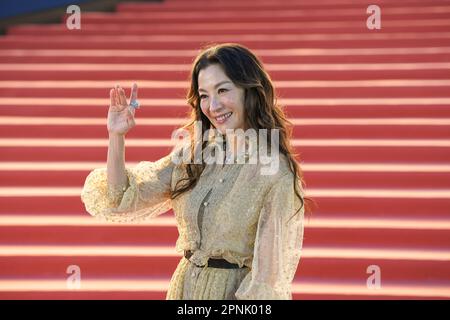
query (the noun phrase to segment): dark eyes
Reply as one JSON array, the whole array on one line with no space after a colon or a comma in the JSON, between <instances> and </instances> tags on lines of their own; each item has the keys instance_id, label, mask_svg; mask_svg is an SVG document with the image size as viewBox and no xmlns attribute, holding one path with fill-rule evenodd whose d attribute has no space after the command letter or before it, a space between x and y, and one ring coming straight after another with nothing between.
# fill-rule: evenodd
<instances>
[{"instance_id":1,"label":"dark eyes","mask_svg":"<svg viewBox=\"0 0 450 320\"><path fill-rule=\"evenodd\" d=\"M221 93L226 92L229 90L227 89L222 88L218 90L219 95ZM208 95L203 94L201 96L200 94L200 99L202 100L208 97L206 96Z\"/></svg>"}]
</instances>

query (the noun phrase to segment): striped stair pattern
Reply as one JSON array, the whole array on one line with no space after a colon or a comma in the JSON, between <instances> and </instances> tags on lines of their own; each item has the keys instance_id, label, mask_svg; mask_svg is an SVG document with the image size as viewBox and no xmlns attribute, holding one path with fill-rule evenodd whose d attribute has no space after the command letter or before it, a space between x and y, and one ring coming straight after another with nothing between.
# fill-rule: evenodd
<instances>
[{"instance_id":1,"label":"striped stair pattern","mask_svg":"<svg viewBox=\"0 0 450 320\"><path fill-rule=\"evenodd\" d=\"M172 211L153 220L138 224L116 224L97 221L86 214L79 193L89 170L105 165L107 149L106 117L110 88L118 83L127 88L137 81L142 106L137 115L137 125L127 137L127 164L133 165L142 160L155 160L170 151L172 130L184 122L189 109L184 102L190 65L200 46L214 42L239 42L251 48L262 58L274 81L289 118L295 126L293 144L301 157L308 193L317 203L317 210L306 220L303 256L293 284L293 299L450 299L450 1L440 0L380 0L382 30L367 30L367 2L360 0L318 0L313 3L299 0L261 0L256 7L253 1L166 0L158 3L129 2L117 4L116 13L82 12L81 30L68 30L62 13L60 24L12 26L0 41L0 299L164 299L170 277L181 257L173 248L178 235ZM77 266L81 272L81 287L69 286L70 266ZM368 281L374 267L379 268L381 285L373 288Z\"/></svg>"}]
</instances>

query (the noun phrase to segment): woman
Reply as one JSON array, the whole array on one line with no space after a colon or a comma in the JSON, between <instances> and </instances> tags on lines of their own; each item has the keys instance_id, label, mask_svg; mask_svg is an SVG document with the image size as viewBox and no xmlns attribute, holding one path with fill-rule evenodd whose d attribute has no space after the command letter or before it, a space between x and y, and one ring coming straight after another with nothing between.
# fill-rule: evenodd
<instances>
[{"instance_id":1,"label":"woman","mask_svg":"<svg viewBox=\"0 0 450 320\"><path fill-rule=\"evenodd\" d=\"M96 169L87 177L82 194L82 199L89 214L111 221L132 221L155 217L172 208L175 214L179 236L176 245L177 250L184 253L172 277L166 299L291 299L291 285L299 262L303 237L303 219L305 211L301 169L294 158L290 141L290 125L277 103L272 82L258 59L249 49L237 44L221 44L204 49L193 63L188 101L192 108L191 121L183 127L188 138L170 154L155 162L140 162L135 168L126 168L124 157L124 136L134 125L134 108L128 106L123 89L119 87L110 90L111 104L108 116L109 146L107 168ZM252 162L263 145L267 146L270 171L263 167L263 156ZM132 89L131 104L135 104L137 89L135 84ZM242 137L237 132L249 131L260 133ZM265 129L277 134L264 135ZM239 157L243 148L246 152L243 157Z\"/></svg>"}]
</instances>

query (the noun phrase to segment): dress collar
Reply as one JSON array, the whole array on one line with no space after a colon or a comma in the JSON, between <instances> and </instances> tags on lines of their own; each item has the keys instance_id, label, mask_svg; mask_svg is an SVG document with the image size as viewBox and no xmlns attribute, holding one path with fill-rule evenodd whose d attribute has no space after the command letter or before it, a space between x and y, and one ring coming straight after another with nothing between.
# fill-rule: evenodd
<instances>
[{"instance_id":1,"label":"dress collar","mask_svg":"<svg viewBox=\"0 0 450 320\"><path fill-rule=\"evenodd\" d=\"M258 139L255 134L247 134L242 136L237 137L238 149L236 153L235 150L232 150L226 135L221 134L216 130L210 130L210 133L208 141L207 148L212 148L211 152L214 157L217 150L222 150L225 157L224 164L241 164L248 163L251 158L254 157L256 158L252 161L257 161Z\"/></svg>"}]
</instances>

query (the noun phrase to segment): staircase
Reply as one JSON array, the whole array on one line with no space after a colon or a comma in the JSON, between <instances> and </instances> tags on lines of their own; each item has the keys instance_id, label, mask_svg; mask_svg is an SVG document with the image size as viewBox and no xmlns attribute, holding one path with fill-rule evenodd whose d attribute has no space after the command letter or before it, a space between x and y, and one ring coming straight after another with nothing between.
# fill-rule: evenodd
<instances>
[{"instance_id":1,"label":"staircase","mask_svg":"<svg viewBox=\"0 0 450 320\"><path fill-rule=\"evenodd\" d=\"M277 87L290 118L295 125L294 144L300 154L309 196L316 201L318 208L306 222L303 254L293 286L293 299L450 299L450 1L393 0L375 1L381 9L381 30L369 30L366 25L368 3L361 0L319 0L314 2L295 0L262 0L257 2L245 0L168 0L162 3L121 3L114 13L86 12L81 14L81 30L67 30L64 18L58 25L21 25L10 28L0 43L0 299L164 299L169 280L181 256L174 249L177 233L172 212L142 224L102 223L88 216L80 199L80 192L87 174L94 168L105 166L107 150L106 119L110 88L117 83L128 89L134 81L138 83L141 108L137 113L137 125L127 137L126 159L129 166L143 160L156 160L169 152L171 131L184 122L188 109L184 99L190 65L200 46L214 42L238 42L251 48L262 58ZM73 267L81 273L80 287L72 285Z\"/></svg>"}]
</instances>

